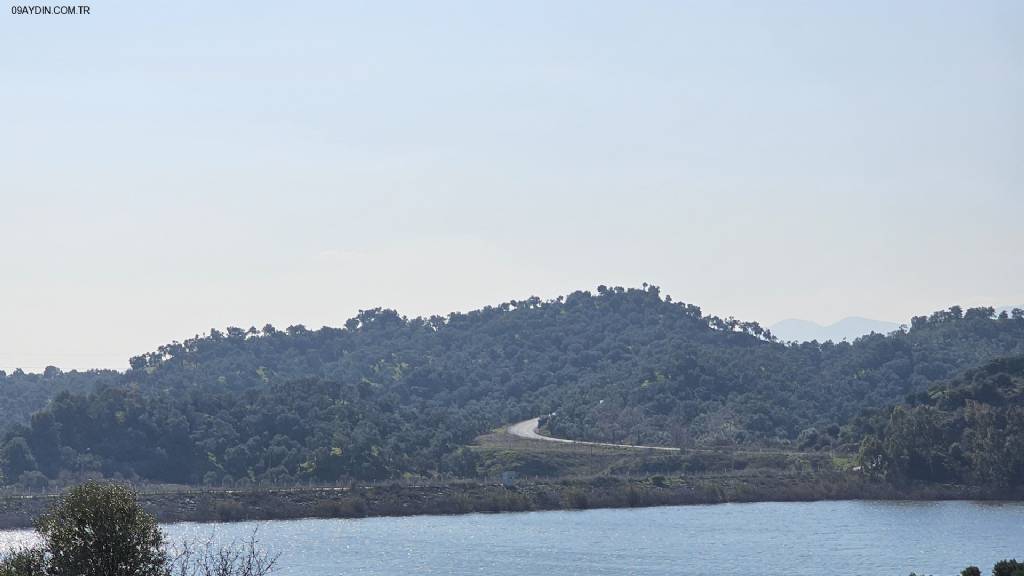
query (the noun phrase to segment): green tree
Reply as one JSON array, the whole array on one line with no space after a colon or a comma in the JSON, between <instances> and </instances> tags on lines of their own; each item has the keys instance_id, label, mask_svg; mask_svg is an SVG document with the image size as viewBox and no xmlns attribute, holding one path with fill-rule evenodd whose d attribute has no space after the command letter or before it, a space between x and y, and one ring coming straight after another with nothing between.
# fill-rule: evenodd
<instances>
[{"instance_id":1,"label":"green tree","mask_svg":"<svg viewBox=\"0 0 1024 576\"><path fill-rule=\"evenodd\" d=\"M996 563L993 568L993 576L1024 576L1024 563L1018 561L1014 559L1003 560Z\"/></svg>"},{"instance_id":2,"label":"green tree","mask_svg":"<svg viewBox=\"0 0 1024 576\"><path fill-rule=\"evenodd\" d=\"M164 576L167 559L164 549L164 538L154 517L142 508L134 491L123 485L89 482L72 489L45 515L38 520L36 528L42 539L49 558L47 574L51 576Z\"/></svg>"},{"instance_id":3,"label":"green tree","mask_svg":"<svg viewBox=\"0 0 1024 576\"><path fill-rule=\"evenodd\" d=\"M37 470L37 462L32 452L24 438L19 436L13 438L5 444L2 450L0 450L0 470L5 478L10 482L16 481L23 473Z\"/></svg>"}]
</instances>

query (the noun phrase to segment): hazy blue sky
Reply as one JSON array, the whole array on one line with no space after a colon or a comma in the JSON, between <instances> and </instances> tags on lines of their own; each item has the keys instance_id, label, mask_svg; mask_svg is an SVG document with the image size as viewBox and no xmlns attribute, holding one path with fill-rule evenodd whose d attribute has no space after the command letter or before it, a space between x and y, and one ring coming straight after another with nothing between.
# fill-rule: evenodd
<instances>
[{"instance_id":1,"label":"hazy blue sky","mask_svg":"<svg viewBox=\"0 0 1024 576\"><path fill-rule=\"evenodd\" d=\"M338 325L364 307L391 306L410 316L464 310L536 294L544 298L603 284L657 283L670 295L715 313L768 322L795 316L827 323L851 314L895 320L949 305L1024 304L1024 2L525 2L174 2L96 0L84 16L0 16L0 368L127 366L127 357L214 327L274 324Z\"/></svg>"}]
</instances>

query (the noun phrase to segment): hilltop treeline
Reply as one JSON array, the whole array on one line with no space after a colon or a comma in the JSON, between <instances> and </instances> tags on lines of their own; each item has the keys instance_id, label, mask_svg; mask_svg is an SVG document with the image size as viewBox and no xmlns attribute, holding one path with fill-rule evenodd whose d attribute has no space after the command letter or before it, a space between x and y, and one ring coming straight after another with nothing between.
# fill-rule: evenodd
<instances>
[{"instance_id":1,"label":"hilltop treeline","mask_svg":"<svg viewBox=\"0 0 1024 576\"><path fill-rule=\"evenodd\" d=\"M38 409L38 389L25 401L0 404L10 425L0 442L0 466L5 482L41 483L58 478L97 475L186 483L395 478L404 475L475 474L475 453L461 448L478 434L510 421L554 412L547 425L559 435L588 439L683 445L797 445L809 449L848 444L854 451L860 440L852 418L876 411L990 359L1024 353L1024 312L996 317L991 309L951 309L913 320L910 329L844 343L781 344L758 324L704 315L697 306L672 301L653 286L631 289L601 287L595 293L579 292L547 301L534 298L441 317L407 319L388 309L365 310L341 328L230 328L165 346L131 360L131 369L122 374L50 372L39 384L55 393L45 408L28 417L25 409ZM17 374L0 381L5 389L11 380L31 377Z\"/></svg>"},{"instance_id":2,"label":"hilltop treeline","mask_svg":"<svg viewBox=\"0 0 1024 576\"><path fill-rule=\"evenodd\" d=\"M27 423L30 416L45 407L48 401L58 393L65 390L84 393L94 390L100 386L117 385L123 382L123 374L113 370L93 370L82 372L75 371L66 373L53 366L49 366L41 373L27 373L21 370L16 370L9 374L0 369L0 421L6 424Z\"/></svg>"},{"instance_id":3,"label":"hilltop treeline","mask_svg":"<svg viewBox=\"0 0 1024 576\"><path fill-rule=\"evenodd\" d=\"M686 345L671 334L657 344L661 350L634 380L606 380L566 399L546 425L555 436L605 441L684 446L700 446L790 442L803 449L858 443L863 435L857 427L847 425L851 419L874 408L887 406L989 360L1024 353L1024 311L996 314L992 308L963 309L956 306L925 316L914 317L910 327L886 335L871 334L850 342L811 342L754 346Z\"/></svg>"}]
</instances>

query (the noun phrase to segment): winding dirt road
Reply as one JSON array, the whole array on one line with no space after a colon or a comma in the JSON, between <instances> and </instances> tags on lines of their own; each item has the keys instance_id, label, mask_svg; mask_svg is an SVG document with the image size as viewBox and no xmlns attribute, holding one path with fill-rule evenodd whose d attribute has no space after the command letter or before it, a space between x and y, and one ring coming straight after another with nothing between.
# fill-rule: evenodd
<instances>
[{"instance_id":1,"label":"winding dirt road","mask_svg":"<svg viewBox=\"0 0 1024 576\"><path fill-rule=\"evenodd\" d=\"M727 450L703 448L690 448L684 449L673 447L638 445L608 443L573 440L542 435L537 432L540 416L513 424L507 426L507 430L510 435L525 439L583 446L589 446L644 450L652 450L672 452L748 455L810 456L816 454L811 452L782 450Z\"/></svg>"},{"instance_id":2,"label":"winding dirt road","mask_svg":"<svg viewBox=\"0 0 1024 576\"><path fill-rule=\"evenodd\" d=\"M509 425L507 429L509 434L518 437L526 439L587 446L595 446L632 449L647 450L655 450L675 452L680 452L681 448L637 445L607 443L583 441L579 441L542 435L537 432L539 425L539 417L534 418Z\"/></svg>"}]
</instances>

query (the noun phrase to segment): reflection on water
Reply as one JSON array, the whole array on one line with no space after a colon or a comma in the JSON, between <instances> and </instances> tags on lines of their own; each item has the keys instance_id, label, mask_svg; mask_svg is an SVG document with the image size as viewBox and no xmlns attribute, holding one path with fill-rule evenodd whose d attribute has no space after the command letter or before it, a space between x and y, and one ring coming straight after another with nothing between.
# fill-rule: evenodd
<instances>
[{"instance_id":1,"label":"reflection on water","mask_svg":"<svg viewBox=\"0 0 1024 576\"><path fill-rule=\"evenodd\" d=\"M308 520L226 524L177 524L164 527L174 541L184 538L245 539L257 525L262 544L281 555L281 576L457 574L517 575L540 574L621 575L741 575L818 576L822 574L907 574L912 571L951 576L970 563L989 568L995 561L1008 557L1024 558L1024 504L960 502L847 502L733 504L639 509L341 520ZM0 547L31 544L31 531L0 532Z\"/></svg>"}]
</instances>

